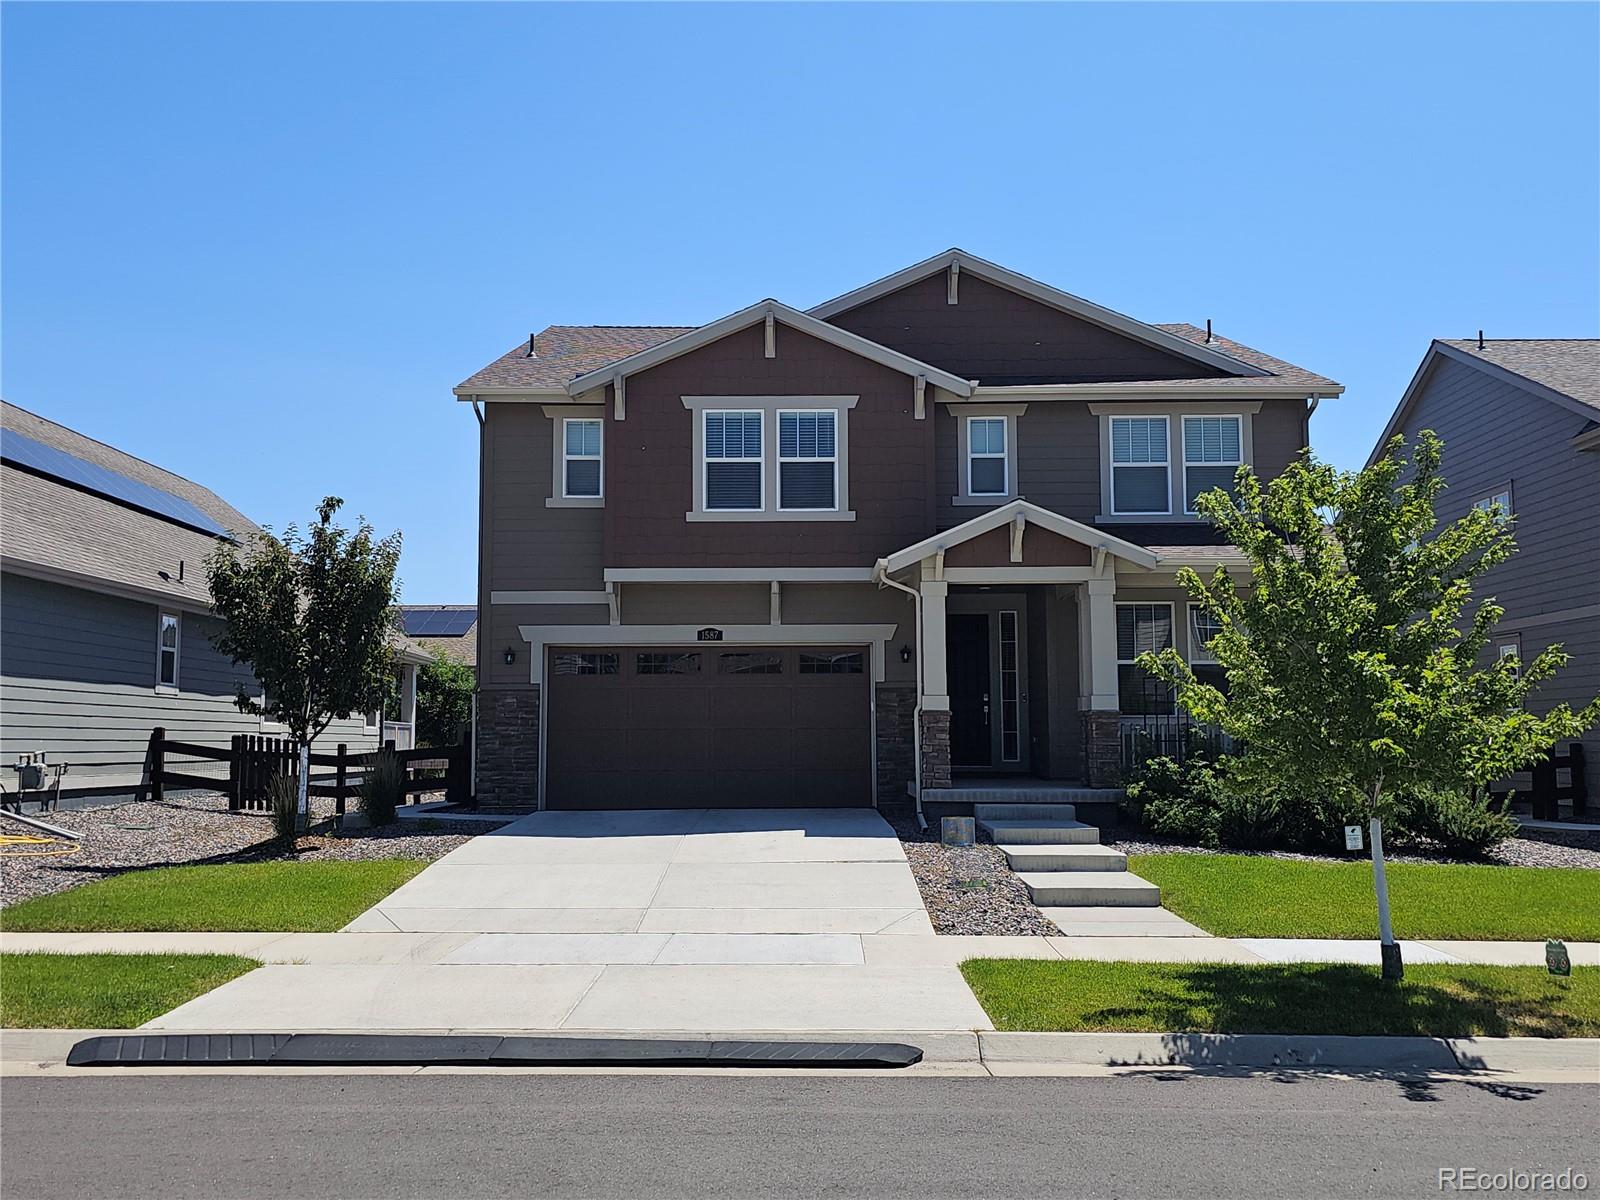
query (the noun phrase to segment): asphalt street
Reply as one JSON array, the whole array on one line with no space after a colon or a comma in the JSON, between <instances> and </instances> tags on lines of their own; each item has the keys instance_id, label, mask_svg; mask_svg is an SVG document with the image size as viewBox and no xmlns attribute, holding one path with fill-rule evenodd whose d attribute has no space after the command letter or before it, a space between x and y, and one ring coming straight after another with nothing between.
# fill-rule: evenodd
<instances>
[{"instance_id":1,"label":"asphalt street","mask_svg":"<svg viewBox=\"0 0 1600 1200\"><path fill-rule=\"evenodd\" d=\"M1600 1190L1600 1088L1580 1085L1505 1085L1334 1079L1303 1074L1237 1077L1162 1073L1120 1078L887 1078L485 1075L6 1078L0 1098L0 1188L6 1199L132 1197L442 1197L1035 1197L1223 1197L1438 1196L1440 1168L1580 1170Z\"/></svg>"}]
</instances>

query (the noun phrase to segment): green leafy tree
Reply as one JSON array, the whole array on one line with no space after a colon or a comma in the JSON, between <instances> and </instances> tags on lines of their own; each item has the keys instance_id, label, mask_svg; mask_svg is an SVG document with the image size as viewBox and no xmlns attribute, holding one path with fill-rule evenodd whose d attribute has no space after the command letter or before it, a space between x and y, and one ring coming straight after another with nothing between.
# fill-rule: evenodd
<instances>
[{"instance_id":1,"label":"green leafy tree","mask_svg":"<svg viewBox=\"0 0 1600 1200\"><path fill-rule=\"evenodd\" d=\"M471 719L471 703L476 681L472 668L449 658L441 652L436 652L432 660L419 669L417 684L417 719L419 745L437 747L455 745L459 739L461 726Z\"/></svg>"},{"instance_id":2,"label":"green leafy tree","mask_svg":"<svg viewBox=\"0 0 1600 1200\"><path fill-rule=\"evenodd\" d=\"M1539 717L1526 710L1529 696L1568 661L1560 646L1551 646L1525 664L1512 659L1485 660L1484 650L1504 610L1488 598L1468 614L1475 580L1516 552L1507 514L1476 509L1441 529L1434 509L1445 484L1439 473L1443 443L1430 431L1423 431L1407 464L1403 437L1393 438L1381 459L1361 472L1342 472L1306 456L1264 487L1247 468L1240 471L1234 497L1219 489L1200 496L1196 506L1250 561L1250 582L1241 588L1220 568L1209 582L1185 569L1179 581L1221 629L1207 646L1228 680L1226 692L1198 680L1174 649L1140 657L1140 666L1173 685L1184 710L1247 743L1240 774L1297 795L1330 797L1369 821L1386 977L1397 978L1403 969L1390 925L1382 851L1382 824L1401 795L1421 786L1469 791L1531 765L1559 739L1577 736L1600 716L1600 698L1576 712L1562 703Z\"/></svg>"},{"instance_id":3,"label":"green leafy tree","mask_svg":"<svg viewBox=\"0 0 1600 1200\"><path fill-rule=\"evenodd\" d=\"M393 627L400 534L378 539L364 518L352 533L332 521L343 500L328 496L318 508L317 521L303 534L291 524L280 539L269 530L243 544L224 542L205 562L215 610L227 623L213 644L236 664L247 664L265 693L258 697L239 684L235 702L240 711L273 719L287 727L300 749L299 809L306 814L309 746L332 722L380 705L395 667L389 638Z\"/></svg>"}]
</instances>

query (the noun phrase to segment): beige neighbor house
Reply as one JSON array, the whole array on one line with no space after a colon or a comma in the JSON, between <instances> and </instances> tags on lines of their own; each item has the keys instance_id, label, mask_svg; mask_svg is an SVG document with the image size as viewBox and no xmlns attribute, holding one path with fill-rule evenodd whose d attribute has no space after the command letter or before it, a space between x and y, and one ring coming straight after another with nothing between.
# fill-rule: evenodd
<instances>
[{"instance_id":1,"label":"beige neighbor house","mask_svg":"<svg viewBox=\"0 0 1600 1200\"><path fill-rule=\"evenodd\" d=\"M1403 434L1410 443L1424 428L1433 430L1444 440L1443 474L1449 485L1437 516L1453 522L1473 507L1497 506L1513 524L1518 554L1483 578L1478 591L1492 596L1506 609L1491 652L1528 660L1552 644L1560 644L1570 656L1568 667L1542 688L1532 703L1537 712L1563 701L1578 709L1600 693L1600 387L1600 339L1486 339L1434 340L1369 457L1370 464L1394 435ZM1600 773L1600 728L1592 728L1583 736L1591 809ZM1531 791L1526 773L1511 781L1523 796Z\"/></svg>"},{"instance_id":2,"label":"beige neighbor house","mask_svg":"<svg viewBox=\"0 0 1600 1200\"><path fill-rule=\"evenodd\" d=\"M0 763L8 768L22 756L44 754L47 764L66 764L62 794L119 796L134 793L142 783L152 728L163 727L172 739L225 748L234 734L284 736L283 727L237 710L236 685L259 691L247 668L234 665L211 644L222 624L213 612L203 561L225 540L250 537L256 524L208 488L9 403L0 403ZM373 749L384 735L410 746L415 702L415 671L429 655L397 635L395 647L401 676L402 712L357 714L331 724L316 749L330 751L342 741L353 751ZM224 762L193 762L183 770L226 777ZM18 777L8 773L4 786L11 791Z\"/></svg>"},{"instance_id":3,"label":"beige neighbor house","mask_svg":"<svg viewBox=\"0 0 1600 1200\"><path fill-rule=\"evenodd\" d=\"M954 249L804 311L768 298L700 327L547 327L456 387L482 423L476 790L486 806L563 808L873 805L970 801L972 790L1114 785L1134 732L1175 735L1171 696L1131 665L1137 651L1169 645L1203 664L1205 632L1174 580L1181 566L1243 568L1192 510L1201 490L1229 485L1241 463L1275 475L1307 444L1310 412L1340 384L1190 324L1150 325Z\"/></svg>"}]
</instances>

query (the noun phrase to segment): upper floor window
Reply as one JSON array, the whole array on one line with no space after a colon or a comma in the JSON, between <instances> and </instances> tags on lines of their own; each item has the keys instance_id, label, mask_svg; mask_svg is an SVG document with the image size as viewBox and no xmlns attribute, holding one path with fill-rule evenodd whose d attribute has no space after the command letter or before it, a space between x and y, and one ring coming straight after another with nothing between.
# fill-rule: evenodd
<instances>
[{"instance_id":1,"label":"upper floor window","mask_svg":"<svg viewBox=\"0 0 1600 1200\"><path fill-rule=\"evenodd\" d=\"M833 411L779 411L778 416L778 507L787 511L831 511L837 508L837 414Z\"/></svg>"},{"instance_id":2,"label":"upper floor window","mask_svg":"<svg viewBox=\"0 0 1600 1200\"><path fill-rule=\"evenodd\" d=\"M1489 495L1474 501L1474 508L1491 513L1502 521L1509 520L1513 515L1511 488L1508 484Z\"/></svg>"},{"instance_id":3,"label":"upper floor window","mask_svg":"<svg viewBox=\"0 0 1600 1200\"><path fill-rule=\"evenodd\" d=\"M593 498L602 496L602 438L603 422L599 419L584 418L563 420L563 495L568 498Z\"/></svg>"},{"instance_id":4,"label":"upper floor window","mask_svg":"<svg viewBox=\"0 0 1600 1200\"><path fill-rule=\"evenodd\" d=\"M713 411L704 412L704 492L706 509L725 511L760 511L763 507L763 464L762 441L763 413L759 411Z\"/></svg>"},{"instance_id":5,"label":"upper floor window","mask_svg":"<svg viewBox=\"0 0 1600 1200\"><path fill-rule=\"evenodd\" d=\"M1111 417L1111 493L1113 514L1167 514L1170 510L1170 472L1168 452L1168 418L1164 416Z\"/></svg>"},{"instance_id":6,"label":"upper floor window","mask_svg":"<svg viewBox=\"0 0 1600 1200\"><path fill-rule=\"evenodd\" d=\"M1008 495L1010 474L1007 432L1007 420L1003 417L968 417L967 421L968 445L968 493L971 497Z\"/></svg>"},{"instance_id":7,"label":"upper floor window","mask_svg":"<svg viewBox=\"0 0 1600 1200\"><path fill-rule=\"evenodd\" d=\"M1238 415L1223 416L1186 416L1182 418L1184 457L1184 512L1195 513L1195 500L1202 493L1219 488L1232 493L1237 470L1244 463L1243 452L1242 421Z\"/></svg>"},{"instance_id":8,"label":"upper floor window","mask_svg":"<svg viewBox=\"0 0 1600 1200\"><path fill-rule=\"evenodd\" d=\"M156 682L158 687L176 689L179 683L180 617L175 613L160 612L158 627L157 666Z\"/></svg>"}]
</instances>

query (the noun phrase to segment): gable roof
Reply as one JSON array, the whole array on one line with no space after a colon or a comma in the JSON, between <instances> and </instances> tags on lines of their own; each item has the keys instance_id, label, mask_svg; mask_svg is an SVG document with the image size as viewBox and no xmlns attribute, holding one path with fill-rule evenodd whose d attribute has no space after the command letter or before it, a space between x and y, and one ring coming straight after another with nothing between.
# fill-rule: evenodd
<instances>
[{"instance_id":1,"label":"gable roof","mask_svg":"<svg viewBox=\"0 0 1600 1200\"><path fill-rule=\"evenodd\" d=\"M1092 323L1189 360L1201 362L1235 376L1249 376L1262 373L1262 369L1215 348L1181 337L1162 327L1146 323L1012 271L955 247L945 252L813 307L810 314L826 320L954 266L960 271L971 274Z\"/></svg>"},{"instance_id":2,"label":"gable roof","mask_svg":"<svg viewBox=\"0 0 1600 1200\"><path fill-rule=\"evenodd\" d=\"M479 621L475 619L460 634L450 635L408 634L408 639L428 652L441 654L449 660L471 667L475 666L479 625ZM471 612L476 618L477 610L476 605L424 605L403 604L396 606L404 619L407 614L423 614L447 612Z\"/></svg>"},{"instance_id":3,"label":"gable roof","mask_svg":"<svg viewBox=\"0 0 1600 1200\"><path fill-rule=\"evenodd\" d=\"M459 384L453 391L458 395L534 392L563 393L569 380L693 330L693 326L576 326L552 325L532 337L532 355L528 341L521 343Z\"/></svg>"},{"instance_id":4,"label":"gable roof","mask_svg":"<svg viewBox=\"0 0 1600 1200\"><path fill-rule=\"evenodd\" d=\"M1024 499L1017 499L982 513L961 524L931 536L880 559L878 563L879 573L891 573L901 570L943 550L1009 524L1020 515L1026 522L1095 549L1103 548L1110 554L1148 568L1157 567L1159 558L1150 550L1110 534L1105 531L1068 518Z\"/></svg>"},{"instance_id":5,"label":"gable roof","mask_svg":"<svg viewBox=\"0 0 1600 1200\"><path fill-rule=\"evenodd\" d=\"M911 376L921 376L940 387L964 397L972 395L972 382L816 318L770 297L716 320L569 380L565 390L573 397L605 386L619 376L638 373L771 317L774 321Z\"/></svg>"},{"instance_id":6,"label":"gable roof","mask_svg":"<svg viewBox=\"0 0 1600 1200\"><path fill-rule=\"evenodd\" d=\"M1480 347L1477 339L1434 339L1369 456L1367 465L1374 463L1410 413L1434 364L1443 357L1466 365L1593 421L1600 420L1600 339L1486 339Z\"/></svg>"}]
</instances>

